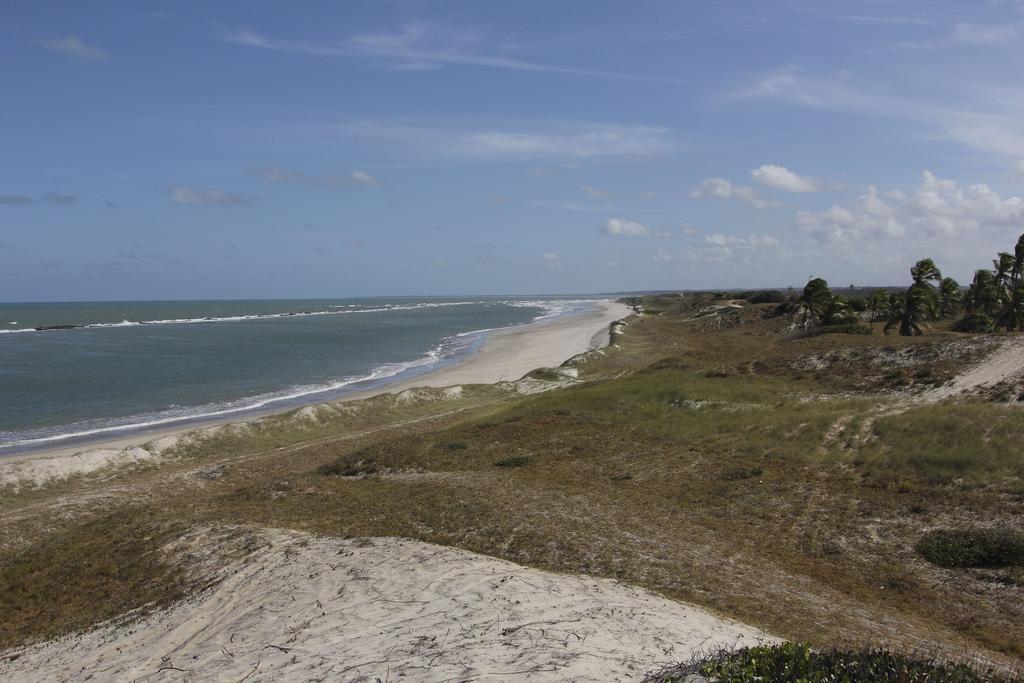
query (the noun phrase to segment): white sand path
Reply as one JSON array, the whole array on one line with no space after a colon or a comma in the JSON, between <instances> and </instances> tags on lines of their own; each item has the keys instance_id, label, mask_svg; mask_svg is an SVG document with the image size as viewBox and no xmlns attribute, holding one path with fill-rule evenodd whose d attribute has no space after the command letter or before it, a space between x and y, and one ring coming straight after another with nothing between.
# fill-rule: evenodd
<instances>
[{"instance_id":1,"label":"white sand path","mask_svg":"<svg viewBox=\"0 0 1024 683\"><path fill-rule=\"evenodd\" d=\"M999 348L989 354L978 363L956 376L952 381L922 394L918 400L925 402L936 402L984 387L988 387L1024 374L1024 337L1014 336L1002 343Z\"/></svg>"},{"instance_id":2,"label":"white sand path","mask_svg":"<svg viewBox=\"0 0 1024 683\"><path fill-rule=\"evenodd\" d=\"M613 580L550 573L465 551L404 539L335 539L282 531L261 531L271 543L230 567L221 583L207 592L129 626L105 628L23 649L12 662L9 653L0 654L0 679L26 681L88 680L95 681L375 681L547 681L642 680L644 673L687 659L697 651L721 646L750 645L769 639L758 630Z\"/></svg>"}]
</instances>

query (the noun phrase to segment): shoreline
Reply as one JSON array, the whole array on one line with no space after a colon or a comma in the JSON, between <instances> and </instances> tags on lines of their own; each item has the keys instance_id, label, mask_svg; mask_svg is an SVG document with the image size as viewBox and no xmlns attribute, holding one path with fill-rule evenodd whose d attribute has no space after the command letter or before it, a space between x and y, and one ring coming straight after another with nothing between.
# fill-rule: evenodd
<instances>
[{"instance_id":1,"label":"shoreline","mask_svg":"<svg viewBox=\"0 0 1024 683\"><path fill-rule=\"evenodd\" d=\"M594 300L600 309L555 320L533 322L497 330L488 335L479 349L456 363L409 378L366 389L356 390L344 396L328 400L310 401L209 419L199 419L182 424L132 430L120 436L105 436L71 443L46 445L0 456L0 467L30 460L63 458L95 451L122 451L133 448L140 448L151 442L200 430L227 425L249 423L269 416L287 413L307 406L354 401L421 387L437 388L462 384L490 384L518 379L536 368L558 366L570 358L591 349L606 346L610 343L610 336L595 346L594 340L614 322L633 313L630 307L612 300Z\"/></svg>"}]
</instances>

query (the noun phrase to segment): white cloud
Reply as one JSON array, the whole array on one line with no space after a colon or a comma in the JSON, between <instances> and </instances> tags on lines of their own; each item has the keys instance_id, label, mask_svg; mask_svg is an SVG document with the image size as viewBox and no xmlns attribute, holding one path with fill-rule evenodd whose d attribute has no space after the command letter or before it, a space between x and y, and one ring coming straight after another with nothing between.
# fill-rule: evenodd
<instances>
[{"instance_id":1,"label":"white cloud","mask_svg":"<svg viewBox=\"0 0 1024 683\"><path fill-rule=\"evenodd\" d=\"M721 178L707 178L691 191L691 196L697 199L711 197L725 200L735 199L745 202L759 209L771 208L779 204L761 198L754 188L747 186L736 186L729 181Z\"/></svg>"},{"instance_id":2,"label":"white cloud","mask_svg":"<svg viewBox=\"0 0 1024 683\"><path fill-rule=\"evenodd\" d=\"M341 175L330 173L318 175L313 175L302 171L285 169L278 167L262 167L254 170L254 173L268 182L302 184L316 186L341 187L356 185L376 186L380 184L378 180L368 172L363 170L353 170L350 174Z\"/></svg>"},{"instance_id":3,"label":"white cloud","mask_svg":"<svg viewBox=\"0 0 1024 683\"><path fill-rule=\"evenodd\" d=\"M351 181L357 184L364 185L375 186L379 184L379 181L367 171L356 169L358 170L353 170L349 177Z\"/></svg>"},{"instance_id":4,"label":"white cloud","mask_svg":"<svg viewBox=\"0 0 1024 683\"><path fill-rule=\"evenodd\" d=\"M941 179L925 170L920 186L910 194L897 190L883 193L890 202L885 202L874 187L848 207L834 206L823 212L798 212L795 224L823 242L838 242L874 238L899 238L909 234L946 238L959 237L988 229L1001 231L1024 223L1024 199L1015 196L1004 198L983 183L962 187L954 181Z\"/></svg>"},{"instance_id":5,"label":"white cloud","mask_svg":"<svg viewBox=\"0 0 1024 683\"><path fill-rule=\"evenodd\" d=\"M796 224L820 241L827 242L838 242L853 239L864 239L872 237L899 237L906 233L906 228L896 217L896 210L881 199L874 186L869 186L868 192L860 197L848 207L834 206L822 212L801 211L797 213Z\"/></svg>"},{"instance_id":6,"label":"white cloud","mask_svg":"<svg viewBox=\"0 0 1024 683\"><path fill-rule=\"evenodd\" d=\"M551 269L557 270L562 268L562 264L561 257L557 253L551 252L545 252L542 257L545 264Z\"/></svg>"},{"instance_id":7,"label":"white cloud","mask_svg":"<svg viewBox=\"0 0 1024 683\"><path fill-rule=\"evenodd\" d=\"M1017 175L1024 178L1024 160L1020 160L1016 162L1014 167Z\"/></svg>"},{"instance_id":8,"label":"white cloud","mask_svg":"<svg viewBox=\"0 0 1024 683\"><path fill-rule=\"evenodd\" d=\"M394 143L402 150L415 149L439 157L470 158L478 160L581 159L596 157L654 157L664 155L672 149L667 129L658 127L636 126L596 123L577 123L543 131L463 131L413 126L377 124L356 124L342 127L342 132L353 137L379 140Z\"/></svg>"},{"instance_id":9,"label":"white cloud","mask_svg":"<svg viewBox=\"0 0 1024 683\"><path fill-rule=\"evenodd\" d=\"M612 196L612 193L606 190L596 188L588 184L584 184L581 188L587 196L594 198L608 198Z\"/></svg>"},{"instance_id":10,"label":"white cloud","mask_svg":"<svg viewBox=\"0 0 1024 683\"><path fill-rule=\"evenodd\" d=\"M775 237L769 235L752 233L747 235L727 235L720 233L713 233L705 236L705 242L710 245L719 246L741 245L745 246L758 247L777 246L779 243Z\"/></svg>"},{"instance_id":11,"label":"white cloud","mask_svg":"<svg viewBox=\"0 0 1024 683\"><path fill-rule=\"evenodd\" d=\"M905 202L905 208L915 226L926 234L952 236L989 227L1002 228L1019 226L1024 220L1024 199L1016 196L1004 198L984 184L974 184L962 189L955 181L939 179L930 172L925 170L921 185Z\"/></svg>"},{"instance_id":12,"label":"white cloud","mask_svg":"<svg viewBox=\"0 0 1024 683\"><path fill-rule=\"evenodd\" d=\"M170 189L172 203L181 205L204 206L238 206L248 203L247 199L240 194L215 190L198 190L181 186L175 186Z\"/></svg>"},{"instance_id":13,"label":"white cloud","mask_svg":"<svg viewBox=\"0 0 1024 683\"><path fill-rule=\"evenodd\" d=\"M81 41L78 37L72 35L65 38L55 39L44 41L41 44L45 49L56 52L60 52L80 59L93 60L102 60L107 58L107 54L103 51L99 49L88 45Z\"/></svg>"},{"instance_id":14,"label":"white cloud","mask_svg":"<svg viewBox=\"0 0 1024 683\"><path fill-rule=\"evenodd\" d=\"M646 227L638 222L615 218L611 218L606 222L602 231L604 235L623 236L649 236L653 233Z\"/></svg>"},{"instance_id":15,"label":"white cloud","mask_svg":"<svg viewBox=\"0 0 1024 683\"><path fill-rule=\"evenodd\" d=\"M821 189L820 183L812 178L801 176L782 166L767 164L751 171L751 175L760 185L795 193L817 192Z\"/></svg>"},{"instance_id":16,"label":"white cloud","mask_svg":"<svg viewBox=\"0 0 1024 683\"><path fill-rule=\"evenodd\" d=\"M687 223L682 223L679 227L681 233L685 236L693 236L699 233L698 229L692 226Z\"/></svg>"}]
</instances>

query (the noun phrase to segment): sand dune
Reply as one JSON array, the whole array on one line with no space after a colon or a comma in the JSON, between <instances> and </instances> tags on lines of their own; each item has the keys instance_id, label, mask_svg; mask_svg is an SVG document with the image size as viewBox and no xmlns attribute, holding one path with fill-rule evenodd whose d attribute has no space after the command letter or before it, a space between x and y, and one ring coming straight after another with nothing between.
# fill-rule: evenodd
<instances>
[{"instance_id":1,"label":"sand dune","mask_svg":"<svg viewBox=\"0 0 1024 683\"><path fill-rule=\"evenodd\" d=\"M460 550L403 539L334 539L282 531L259 531L258 536L268 544L225 570L223 582L205 593L128 627L103 627L83 635L40 644L20 651L18 658L0 657L0 679L33 681L78 679L155 681L388 680L640 680L644 673L689 657L694 651L723 645L752 644L767 637L757 630L716 616L695 606L675 602L644 590L610 580L555 574Z\"/></svg>"}]
</instances>

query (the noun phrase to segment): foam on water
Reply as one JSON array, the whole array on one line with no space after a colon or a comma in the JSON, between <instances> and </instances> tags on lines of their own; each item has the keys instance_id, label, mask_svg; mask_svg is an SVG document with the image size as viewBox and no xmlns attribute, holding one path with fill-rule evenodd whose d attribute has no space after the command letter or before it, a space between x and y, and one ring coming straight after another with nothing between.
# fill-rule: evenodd
<instances>
[{"instance_id":1,"label":"foam on water","mask_svg":"<svg viewBox=\"0 0 1024 683\"><path fill-rule=\"evenodd\" d=\"M355 373L320 383L289 386L278 390L219 402L188 406L172 406L168 409L102 419L89 419L62 425L15 431L0 431L0 452L29 449L64 441L83 440L107 434L146 429L179 423L200 421L272 408L284 408L309 402L329 400L359 389L403 379L430 371L468 355L481 345L488 335L504 327L490 327L456 333L444 337L438 345L412 360L380 364L360 373ZM460 306L476 303L496 304L518 308L536 308L540 311L528 324L548 322L561 317L578 314L592 309L595 301L582 299L562 300L509 300L481 302L431 302L407 305L398 304L367 308L309 312L211 318L181 319L90 324L82 327L108 329L146 325L188 324L202 322L227 322L337 314L411 310ZM36 331L28 328L22 330L0 330L0 332Z\"/></svg>"}]
</instances>

